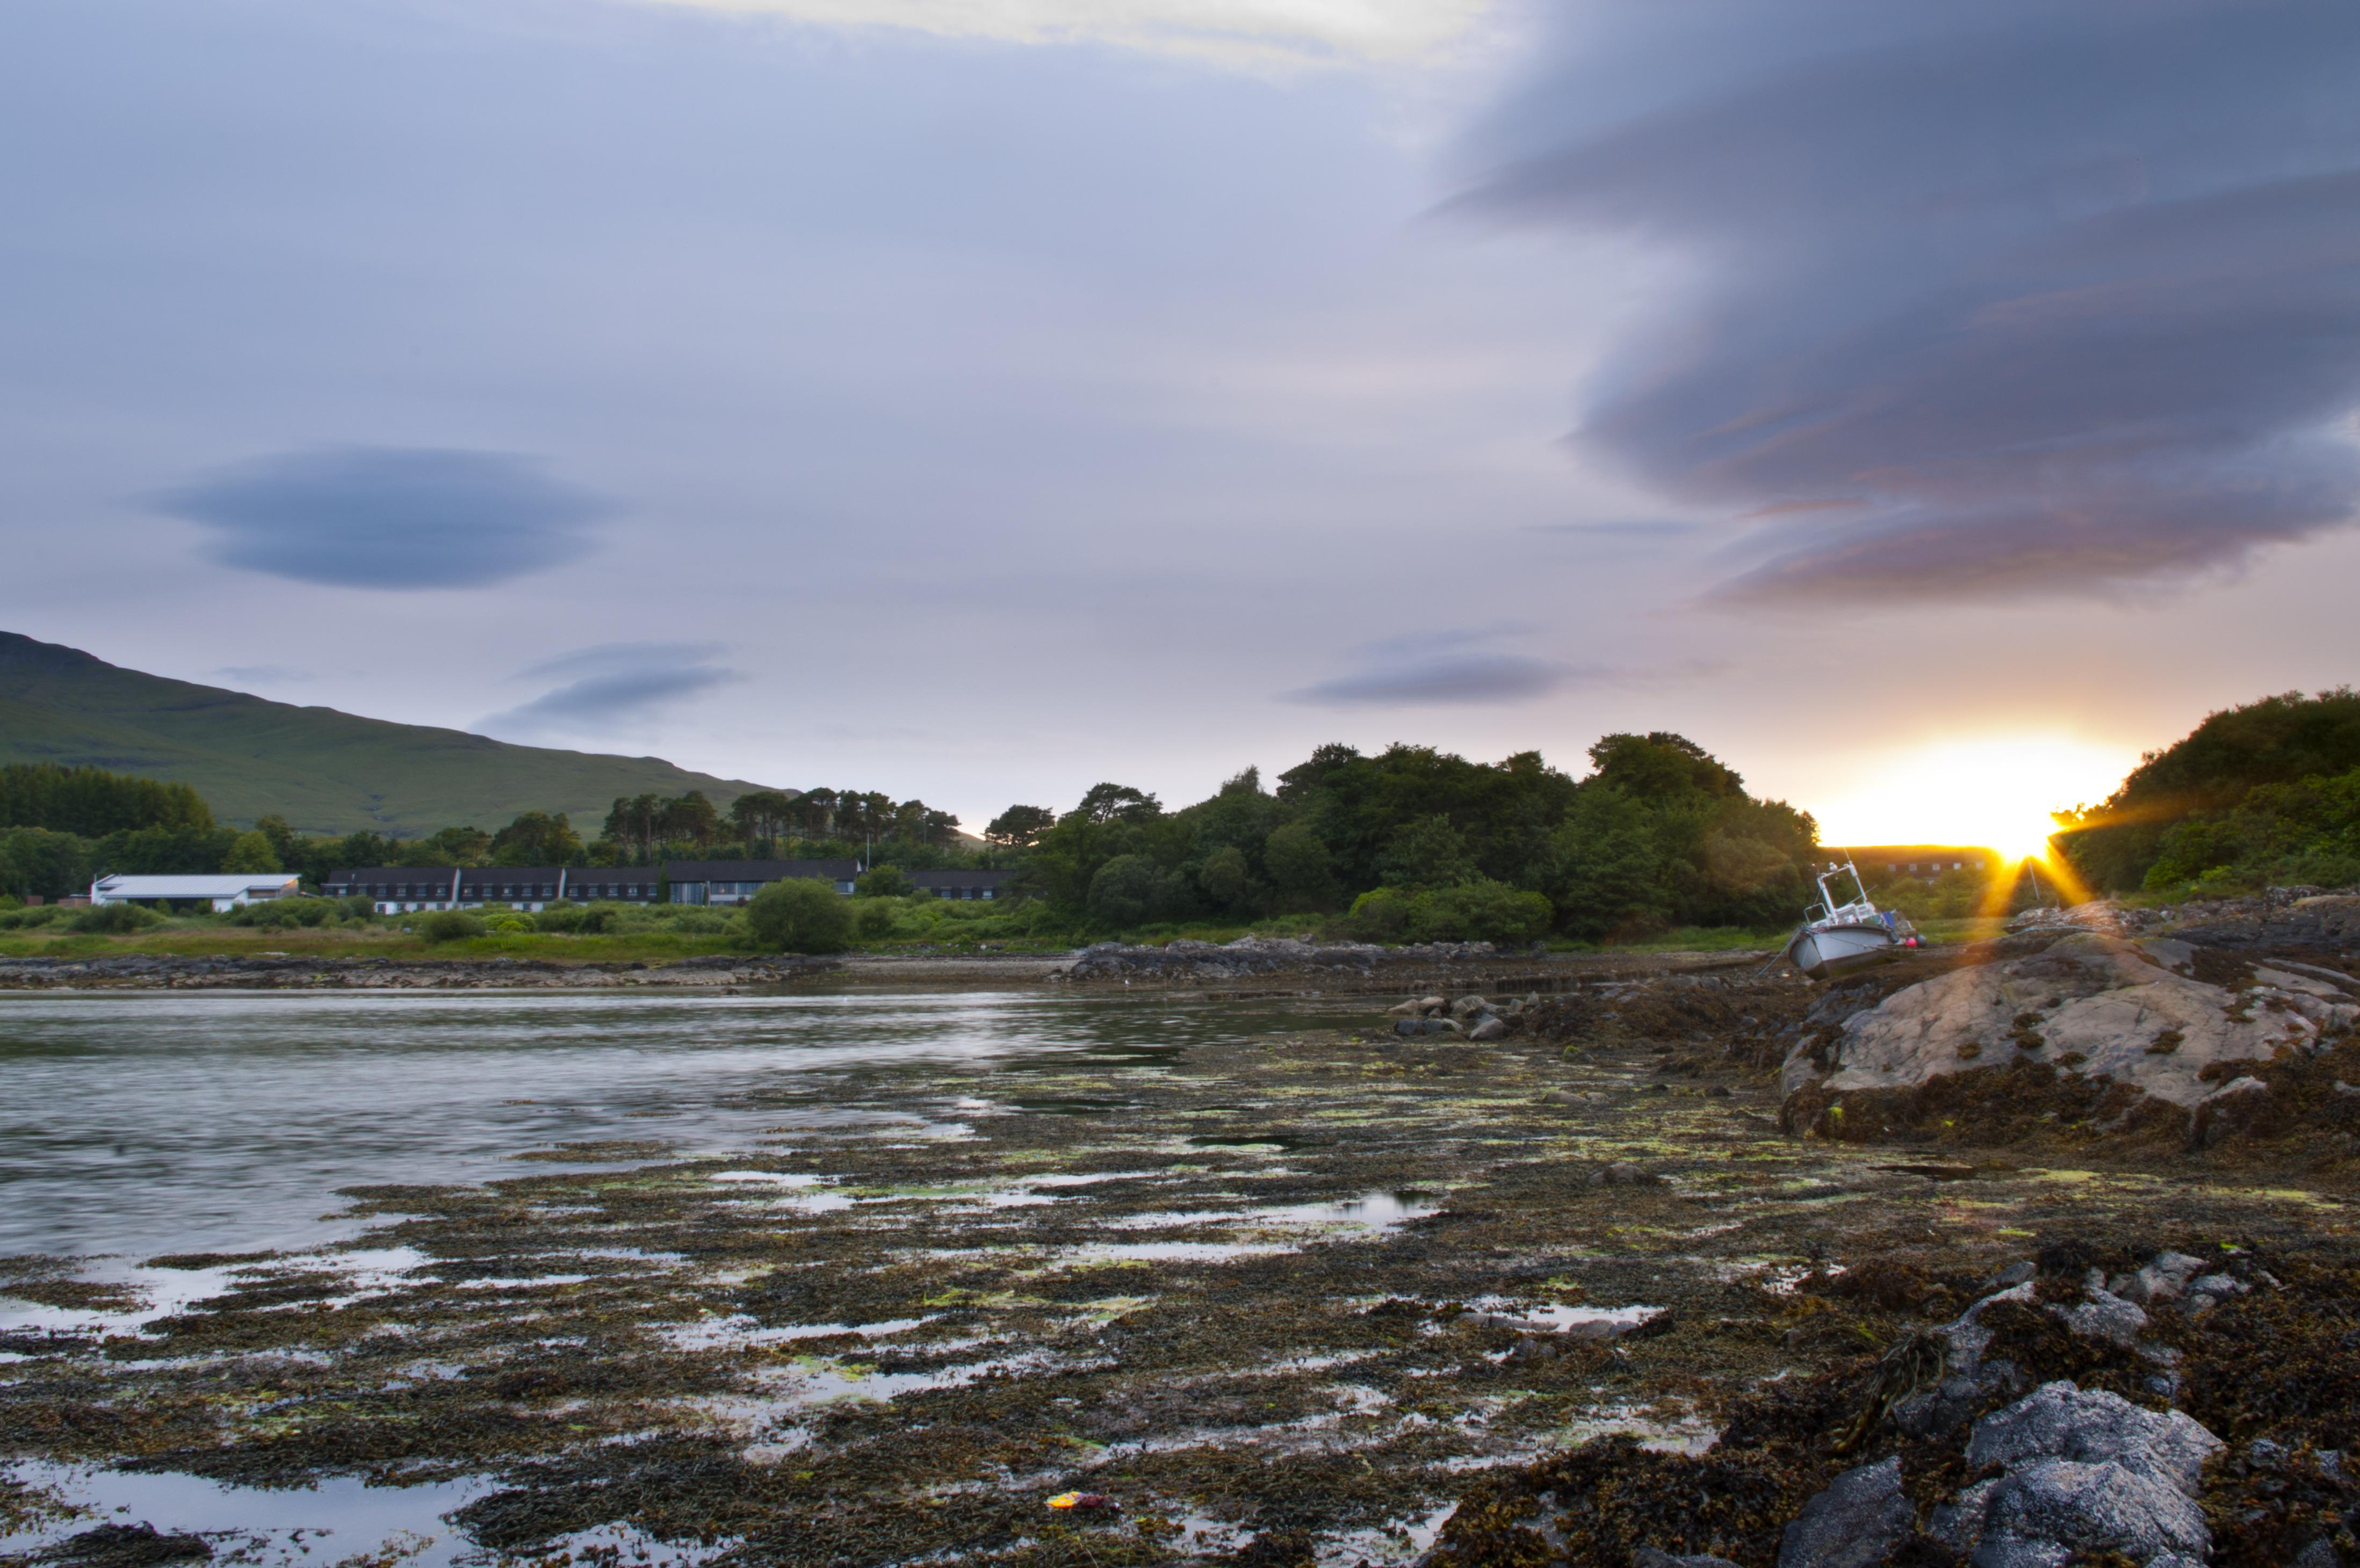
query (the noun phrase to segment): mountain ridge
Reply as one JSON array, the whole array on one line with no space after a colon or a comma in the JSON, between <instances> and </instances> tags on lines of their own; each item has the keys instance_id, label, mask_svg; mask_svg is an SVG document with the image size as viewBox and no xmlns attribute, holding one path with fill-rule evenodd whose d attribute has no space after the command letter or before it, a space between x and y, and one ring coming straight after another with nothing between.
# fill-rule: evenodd
<instances>
[{"instance_id":1,"label":"mountain ridge","mask_svg":"<svg viewBox=\"0 0 2360 1568\"><path fill-rule=\"evenodd\" d=\"M415 837L449 825L499 826L525 810L564 811L593 829L617 796L702 789L720 807L759 784L685 770L665 760L520 746L463 731L367 718L324 706L294 704L118 667L78 648L0 630L0 760L86 765L188 782L224 821L244 825L274 811L307 833L378 833Z\"/></svg>"}]
</instances>

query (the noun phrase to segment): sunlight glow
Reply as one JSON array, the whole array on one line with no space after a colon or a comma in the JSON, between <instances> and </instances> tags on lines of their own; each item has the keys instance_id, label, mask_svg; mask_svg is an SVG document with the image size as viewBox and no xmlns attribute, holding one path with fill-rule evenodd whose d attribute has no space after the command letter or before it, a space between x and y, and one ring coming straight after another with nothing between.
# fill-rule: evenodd
<instances>
[{"instance_id":1,"label":"sunlight glow","mask_svg":"<svg viewBox=\"0 0 2360 1568\"><path fill-rule=\"evenodd\" d=\"M1939 743L1867 764L1859 788L1828 802L1817 813L1823 842L1834 844L1939 844L1992 848L2012 861L2044 854L2054 827L2051 812L2106 797L2137 759L2136 754L2055 735L1994 735Z\"/></svg>"}]
</instances>

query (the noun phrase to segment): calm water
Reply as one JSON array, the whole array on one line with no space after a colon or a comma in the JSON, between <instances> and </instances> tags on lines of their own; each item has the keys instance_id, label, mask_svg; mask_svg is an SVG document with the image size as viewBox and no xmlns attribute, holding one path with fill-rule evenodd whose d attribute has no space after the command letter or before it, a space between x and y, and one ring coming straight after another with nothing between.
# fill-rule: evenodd
<instances>
[{"instance_id":1,"label":"calm water","mask_svg":"<svg viewBox=\"0 0 2360 1568\"><path fill-rule=\"evenodd\" d=\"M994 1097L1020 1100L1025 1062L1087 1052L1131 1062L1189 1043L1253 1037L1337 1015L1247 1004L1059 997L1027 992L763 996L109 995L0 996L0 1253L147 1254L308 1246L354 1231L333 1218L345 1185L486 1179L536 1169L507 1162L518 1151L580 1141L645 1138L693 1154L749 1149L764 1129L914 1115L951 1122L987 1073Z\"/></svg>"}]
</instances>

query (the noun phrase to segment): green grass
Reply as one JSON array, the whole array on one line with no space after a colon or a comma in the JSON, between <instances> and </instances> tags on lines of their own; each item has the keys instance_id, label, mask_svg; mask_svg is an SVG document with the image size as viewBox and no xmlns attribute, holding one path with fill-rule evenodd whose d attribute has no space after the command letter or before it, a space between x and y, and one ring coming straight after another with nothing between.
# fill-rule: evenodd
<instances>
[{"instance_id":1,"label":"green grass","mask_svg":"<svg viewBox=\"0 0 2360 1568\"><path fill-rule=\"evenodd\" d=\"M462 732L363 718L323 707L301 707L115 667L81 651L0 631L0 761L85 765L187 782L228 822L246 824L275 811L302 833L341 834L366 830L414 838L451 825L500 826L528 809L568 812L578 828L596 828L617 796L702 789L719 806L758 785L686 771L664 761L517 746Z\"/></svg>"}]
</instances>

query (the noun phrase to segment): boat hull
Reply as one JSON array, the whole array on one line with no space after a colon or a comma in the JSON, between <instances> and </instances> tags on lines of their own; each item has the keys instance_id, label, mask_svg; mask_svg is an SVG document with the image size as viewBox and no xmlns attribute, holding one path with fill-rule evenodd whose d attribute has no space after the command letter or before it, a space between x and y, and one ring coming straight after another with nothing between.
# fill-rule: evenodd
<instances>
[{"instance_id":1,"label":"boat hull","mask_svg":"<svg viewBox=\"0 0 2360 1568\"><path fill-rule=\"evenodd\" d=\"M1893 932L1882 924L1845 924L1804 929L1795 934L1786 948L1786 956L1811 979L1822 979L1896 957L1901 949Z\"/></svg>"}]
</instances>

